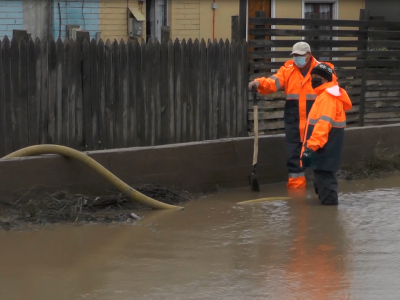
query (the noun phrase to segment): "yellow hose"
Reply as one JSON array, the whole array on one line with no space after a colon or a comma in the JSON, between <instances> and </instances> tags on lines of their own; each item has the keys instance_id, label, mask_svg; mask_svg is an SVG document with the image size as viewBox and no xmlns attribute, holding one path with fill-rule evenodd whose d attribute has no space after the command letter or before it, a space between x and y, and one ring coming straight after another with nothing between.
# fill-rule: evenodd
<instances>
[{"instance_id":1,"label":"yellow hose","mask_svg":"<svg viewBox=\"0 0 400 300\"><path fill-rule=\"evenodd\" d=\"M251 200L250 200L245 201L241 202L236 203L240 205L243 204L247 204L258 203L268 201L286 200L290 200L292 198L288 197L271 197L267 198L263 198Z\"/></svg>"},{"instance_id":2,"label":"yellow hose","mask_svg":"<svg viewBox=\"0 0 400 300\"><path fill-rule=\"evenodd\" d=\"M160 202L145 195L137 191L121 180L97 162L84 153L78 151L68 147L57 145L35 145L18 150L2 158L3 159L13 158L27 156L34 156L44 154L57 154L76 159L90 168L99 174L120 191L132 200L140 203L154 209L183 209L183 207L176 206Z\"/></svg>"}]
</instances>

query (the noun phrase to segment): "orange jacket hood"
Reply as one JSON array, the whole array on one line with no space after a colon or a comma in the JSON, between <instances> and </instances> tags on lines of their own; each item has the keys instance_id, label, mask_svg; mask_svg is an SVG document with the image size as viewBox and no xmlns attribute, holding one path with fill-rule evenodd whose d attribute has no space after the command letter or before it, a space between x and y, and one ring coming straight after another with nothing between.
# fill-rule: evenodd
<instances>
[{"instance_id":1,"label":"orange jacket hood","mask_svg":"<svg viewBox=\"0 0 400 300\"><path fill-rule=\"evenodd\" d=\"M334 81L323 84L315 89L314 90L318 96L325 92L333 96L338 100L336 101L341 101L343 105L343 109L346 111L350 110L352 108L352 104L350 99L346 91L340 87L339 87L335 81Z\"/></svg>"}]
</instances>

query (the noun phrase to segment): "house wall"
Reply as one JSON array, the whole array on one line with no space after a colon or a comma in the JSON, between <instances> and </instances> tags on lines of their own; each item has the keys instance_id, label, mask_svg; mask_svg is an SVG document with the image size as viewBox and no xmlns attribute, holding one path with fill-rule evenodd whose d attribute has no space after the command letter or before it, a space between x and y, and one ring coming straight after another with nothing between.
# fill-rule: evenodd
<instances>
[{"instance_id":1,"label":"house wall","mask_svg":"<svg viewBox=\"0 0 400 300\"><path fill-rule=\"evenodd\" d=\"M100 20L99 21L100 9L100 0L54 0L52 3L52 34L55 39L60 36L63 40L66 36L66 25L79 25L82 29L90 32L90 37L95 38L96 34L99 30ZM60 18L61 20L61 29L60 26Z\"/></svg>"},{"instance_id":2,"label":"house wall","mask_svg":"<svg viewBox=\"0 0 400 300\"><path fill-rule=\"evenodd\" d=\"M213 0L170 0L170 16L171 38L181 40L184 38L200 39L204 38L206 40L213 38L213 11L212 6ZM239 14L239 0L215 0L218 6L215 13L214 37L217 39L231 39L231 17Z\"/></svg>"},{"instance_id":3,"label":"house wall","mask_svg":"<svg viewBox=\"0 0 400 300\"><path fill-rule=\"evenodd\" d=\"M7 35L10 39L13 34L13 29L23 29L23 6L22 1L11 0L7 1L1 0L0 3L0 38L5 38L3 37Z\"/></svg>"},{"instance_id":4,"label":"house wall","mask_svg":"<svg viewBox=\"0 0 400 300\"><path fill-rule=\"evenodd\" d=\"M126 42L129 38L128 33L128 7L134 8L138 8L143 15L146 16L146 7L145 2L139 4L139 1L135 0L100 0L100 26L101 36L103 40L107 40L107 39L120 41L123 38ZM145 23L143 26L143 33L142 37L144 37L146 33Z\"/></svg>"}]
</instances>

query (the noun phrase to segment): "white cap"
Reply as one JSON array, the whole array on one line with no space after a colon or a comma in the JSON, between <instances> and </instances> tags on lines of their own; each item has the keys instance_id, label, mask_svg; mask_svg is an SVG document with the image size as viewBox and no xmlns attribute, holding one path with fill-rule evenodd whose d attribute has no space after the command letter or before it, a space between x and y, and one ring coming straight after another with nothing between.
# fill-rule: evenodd
<instances>
[{"instance_id":1,"label":"white cap","mask_svg":"<svg viewBox=\"0 0 400 300\"><path fill-rule=\"evenodd\" d=\"M304 55L308 52L311 52L311 49L309 44L305 42L299 42L295 44L294 44L291 55L292 56L293 54Z\"/></svg>"}]
</instances>

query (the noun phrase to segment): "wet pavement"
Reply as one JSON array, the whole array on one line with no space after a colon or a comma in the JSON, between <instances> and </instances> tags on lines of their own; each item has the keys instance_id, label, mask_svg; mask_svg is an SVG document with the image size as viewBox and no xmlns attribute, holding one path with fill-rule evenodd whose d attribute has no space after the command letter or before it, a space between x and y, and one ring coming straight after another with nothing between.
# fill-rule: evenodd
<instances>
[{"instance_id":1,"label":"wet pavement","mask_svg":"<svg viewBox=\"0 0 400 300\"><path fill-rule=\"evenodd\" d=\"M285 184L262 186L259 196L247 188L219 192L185 204L185 211L138 212L145 217L134 225L78 225L47 226L37 231L1 231L0 280L0 299L14 300L25 299L94 299L98 300L155 299L398 299L400 282L400 176L387 179L343 181L339 183L341 192L339 207L320 207L311 187L306 198L266 202L248 205L236 205L237 202L262 197L287 196Z\"/></svg>"}]
</instances>

